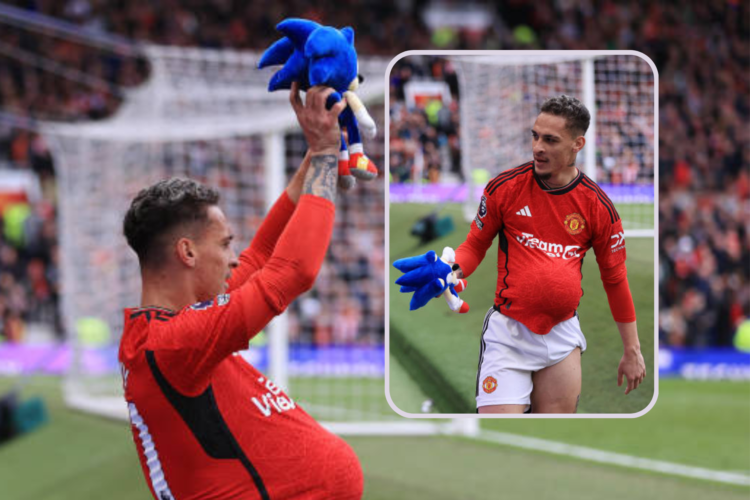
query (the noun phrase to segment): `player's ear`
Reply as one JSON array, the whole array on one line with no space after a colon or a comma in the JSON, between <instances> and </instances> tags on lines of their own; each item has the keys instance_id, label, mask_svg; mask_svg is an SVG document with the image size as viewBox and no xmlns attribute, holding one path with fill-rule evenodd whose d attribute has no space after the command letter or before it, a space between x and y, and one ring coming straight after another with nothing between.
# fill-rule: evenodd
<instances>
[{"instance_id":1,"label":"player's ear","mask_svg":"<svg viewBox=\"0 0 750 500\"><path fill-rule=\"evenodd\" d=\"M584 146L586 142L585 137L583 136L579 136L574 140L573 147L573 151L574 153L578 153Z\"/></svg>"},{"instance_id":2,"label":"player's ear","mask_svg":"<svg viewBox=\"0 0 750 500\"><path fill-rule=\"evenodd\" d=\"M175 251L180 262L186 266L191 268L195 267L196 263L197 250L195 244L191 239L182 236L176 243Z\"/></svg>"}]
</instances>

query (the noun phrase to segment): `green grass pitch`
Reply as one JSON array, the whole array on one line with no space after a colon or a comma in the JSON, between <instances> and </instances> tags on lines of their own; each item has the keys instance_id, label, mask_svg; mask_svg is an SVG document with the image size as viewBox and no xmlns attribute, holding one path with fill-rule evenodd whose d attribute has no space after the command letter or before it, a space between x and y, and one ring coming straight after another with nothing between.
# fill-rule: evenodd
<instances>
[{"instance_id":1,"label":"green grass pitch","mask_svg":"<svg viewBox=\"0 0 750 500\"><path fill-rule=\"evenodd\" d=\"M440 300L416 311L408 311L409 294L401 294L394 282L401 273L391 266L389 287L391 354L399 358L409 374L444 413L473 413L480 333L484 315L492 304L496 281L497 240L481 264L468 281L468 287L461 297L471 305L471 311L464 315L455 314ZM638 389L626 396L616 382L618 364L622 354L622 344L610 311L600 278L593 251L588 252L584 261L582 286L584 294L578 311L582 328L587 339L588 348L582 359L583 383L579 413L635 413L648 406L654 392L654 242L652 238L629 238L626 243L628 255L627 262L629 283L635 303L641 347L649 375ZM398 204L390 206L390 261L432 250L440 253L445 246L457 247L465 238L469 228L462 218L460 205L447 205L440 214L452 216L456 228L452 233L422 246L409 233L414 222L434 209L433 205Z\"/></svg>"},{"instance_id":2,"label":"green grass pitch","mask_svg":"<svg viewBox=\"0 0 750 500\"><path fill-rule=\"evenodd\" d=\"M531 498L563 500L633 500L747 500L749 488L623 468L456 437L377 436L346 438L359 456L365 476L365 500L483 500L487 498ZM750 382L692 382L680 380L661 380L657 405L646 415L635 419L539 420L482 420L482 429L524 435L636 456L717 470L750 473ZM24 391L24 396L42 395L49 410L50 422L36 431L0 445L0 500L59 500L101 498L112 500L151 499L137 459L128 424L71 411L63 405L58 377L34 377ZM365 413L396 418L385 402L382 380L370 379L363 384L335 378L322 393L308 379L292 380L291 396L324 410L345 403L354 407L345 419L366 417ZM390 395L400 408L418 413L424 400L433 397L422 382L409 377L413 367L403 366L392 356ZM628 240L630 280L633 287L635 261L653 259L653 248L635 250L633 238ZM624 398L614 382L615 367L602 360L608 381L601 386L617 401L639 394L644 387ZM653 286L634 296L639 314L639 331L653 341L653 325L645 326L639 301L653 299ZM595 266L583 275L599 287L587 292L583 300L604 296ZM478 343L476 328L464 333L470 339L470 368L475 368ZM612 336L617 345L619 338L606 308L601 337ZM474 307L487 297L471 280L467 298ZM605 350L603 344L594 346L590 327L585 326L591 353ZM0 396L10 388L13 380L0 378ZM588 411L597 404L608 405L607 394L600 394L598 403L588 402ZM440 317L445 320L458 316L448 312ZM474 373L468 386L473 396ZM584 355L584 370L590 358ZM650 370L654 361L646 359Z\"/></svg>"},{"instance_id":3,"label":"green grass pitch","mask_svg":"<svg viewBox=\"0 0 750 500\"><path fill-rule=\"evenodd\" d=\"M654 229L654 203L648 203L639 204L631 203L617 203L616 207L621 217L624 229Z\"/></svg>"},{"instance_id":4,"label":"green grass pitch","mask_svg":"<svg viewBox=\"0 0 750 500\"><path fill-rule=\"evenodd\" d=\"M483 500L487 498L530 498L564 500L665 500L746 500L750 489L616 467L460 438L440 437L347 437L360 459L365 477L365 500ZM723 470L750 472L749 383L723 382L695 383L676 380L663 383L659 402L649 414L636 420L613 419L588 421L517 420L483 421L484 428L535 436L617 452ZM43 396L50 412L50 423L33 432L0 445L0 497L4 500L63 500L103 498L110 500L146 500L150 498L127 423L110 421L66 409L61 400L58 378L40 377L32 379L24 394ZM0 378L0 395L9 388L12 381ZM409 392L405 397L419 397L419 393Z\"/></svg>"}]
</instances>

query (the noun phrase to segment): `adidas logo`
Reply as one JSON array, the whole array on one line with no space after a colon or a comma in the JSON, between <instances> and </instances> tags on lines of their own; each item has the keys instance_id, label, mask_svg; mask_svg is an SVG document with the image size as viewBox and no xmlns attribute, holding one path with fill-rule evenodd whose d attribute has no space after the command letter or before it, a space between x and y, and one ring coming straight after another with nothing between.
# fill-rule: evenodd
<instances>
[{"instance_id":1,"label":"adidas logo","mask_svg":"<svg viewBox=\"0 0 750 500\"><path fill-rule=\"evenodd\" d=\"M518 215L530 217L532 217L532 215L530 211L528 206L525 206L524 208L517 212L515 213Z\"/></svg>"}]
</instances>

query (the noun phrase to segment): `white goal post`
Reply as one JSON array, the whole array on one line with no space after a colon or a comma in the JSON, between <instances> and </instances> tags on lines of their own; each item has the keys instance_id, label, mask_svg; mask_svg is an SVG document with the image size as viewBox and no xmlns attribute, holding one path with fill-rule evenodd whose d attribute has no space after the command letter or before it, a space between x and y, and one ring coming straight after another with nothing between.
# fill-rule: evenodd
<instances>
[{"instance_id":1,"label":"white goal post","mask_svg":"<svg viewBox=\"0 0 750 500\"><path fill-rule=\"evenodd\" d=\"M586 146L577 160L579 168L605 188L620 212L628 237L654 237L655 208L654 203L654 184L656 122L656 94L655 75L649 63L634 53L612 53L511 51L486 55L451 56L457 67L460 89L462 170L469 187L464 209L468 221L474 218L484 184L503 171L531 160L530 130L544 100L557 95L566 94L579 98L591 113L591 124L586 134Z\"/></svg>"},{"instance_id":2,"label":"white goal post","mask_svg":"<svg viewBox=\"0 0 750 500\"><path fill-rule=\"evenodd\" d=\"M64 395L67 405L112 418L128 418L118 374L112 372L123 324L122 309L139 304L140 280L137 259L122 237L122 219L130 200L140 189L166 176L185 175L218 187L222 195L222 206L237 234L237 242L248 242L268 208L277 199L305 153L305 144L285 92L268 93L266 87L272 71L256 69L259 53L146 46L145 54L150 66L150 77L144 84L129 92L116 115L103 121L71 124L45 123L42 130L52 149L58 176L63 323L74 352L73 367L65 378ZM384 286L382 268L384 183L381 177L340 196L331 250L314 288L271 323L254 347L242 354L254 364L267 367L270 376L315 417L335 432L350 434L391 434L474 433L477 426L448 421L409 421L397 416L386 403L384 388ZM365 142L365 151L384 169L382 136L385 60L360 57L360 71L366 79L358 92L380 126L378 138Z\"/></svg>"}]
</instances>

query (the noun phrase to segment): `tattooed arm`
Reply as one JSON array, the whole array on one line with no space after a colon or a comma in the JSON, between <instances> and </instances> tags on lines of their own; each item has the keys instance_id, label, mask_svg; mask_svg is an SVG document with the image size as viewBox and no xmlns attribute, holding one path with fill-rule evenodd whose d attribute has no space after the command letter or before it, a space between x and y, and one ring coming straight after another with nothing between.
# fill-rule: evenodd
<instances>
[{"instance_id":1,"label":"tattooed arm","mask_svg":"<svg viewBox=\"0 0 750 500\"><path fill-rule=\"evenodd\" d=\"M267 262L251 281L256 285L270 307L268 314L278 314L297 296L311 287L323 262L332 234L335 208L334 203L338 171L337 165L341 134L337 118L345 105L342 101L326 111L325 103L333 88L313 87L307 92L305 103L301 99L298 84L294 83L290 95L290 101L308 143L309 149L298 171L287 188L287 195L296 205Z\"/></svg>"},{"instance_id":2,"label":"tattooed arm","mask_svg":"<svg viewBox=\"0 0 750 500\"><path fill-rule=\"evenodd\" d=\"M271 318L284 310L292 300L312 287L326 254L333 229L335 208L334 199L337 180L337 164L340 133L337 118L344 104L334 106L331 110L325 110L325 100L332 90L320 87L311 88L307 94L306 104L301 101L298 84L293 84L290 99L310 148L294 177L261 226L251 245L240 257L241 266L232 273L232 303L243 303L244 332L253 335L265 326ZM247 346L247 338L240 337L239 342ZM231 344L231 350L237 350L236 344Z\"/></svg>"},{"instance_id":3,"label":"tattooed arm","mask_svg":"<svg viewBox=\"0 0 750 500\"><path fill-rule=\"evenodd\" d=\"M341 133L338 121L338 116L347 104L343 100L328 110L325 107L327 97L333 92L333 88L318 86L312 87L307 91L304 104L300 95L298 83L293 83L290 95L290 101L308 144L309 149L298 172L289 187L287 191L295 203L301 194L311 194L334 202L337 177L337 164ZM304 181L295 183L301 176L304 176Z\"/></svg>"},{"instance_id":4,"label":"tattooed arm","mask_svg":"<svg viewBox=\"0 0 750 500\"><path fill-rule=\"evenodd\" d=\"M312 155L310 167L307 172L302 190L302 194L311 194L328 200L334 203L336 190L338 171L337 163L338 159L337 155L326 154L322 155Z\"/></svg>"},{"instance_id":5,"label":"tattooed arm","mask_svg":"<svg viewBox=\"0 0 750 500\"><path fill-rule=\"evenodd\" d=\"M296 204L302 194L310 194L335 202L338 155L341 133L338 121L338 116L347 104L343 101L336 104L329 110L325 109L326 98L333 92L333 88L317 86L311 88L307 91L304 104L300 95L299 86L295 81L290 92L290 101L308 144L309 149L298 171L287 189L287 193Z\"/></svg>"},{"instance_id":6,"label":"tattooed arm","mask_svg":"<svg viewBox=\"0 0 750 500\"><path fill-rule=\"evenodd\" d=\"M243 284L249 277L264 265L273 252L281 235L292 217L299 202L302 194L310 194L334 202L337 180L337 155L313 155L308 151L296 173L286 189L286 195L282 195L273 206L257 231L249 247L244 250L239 257L240 265L232 273L227 291L232 291Z\"/></svg>"}]
</instances>

